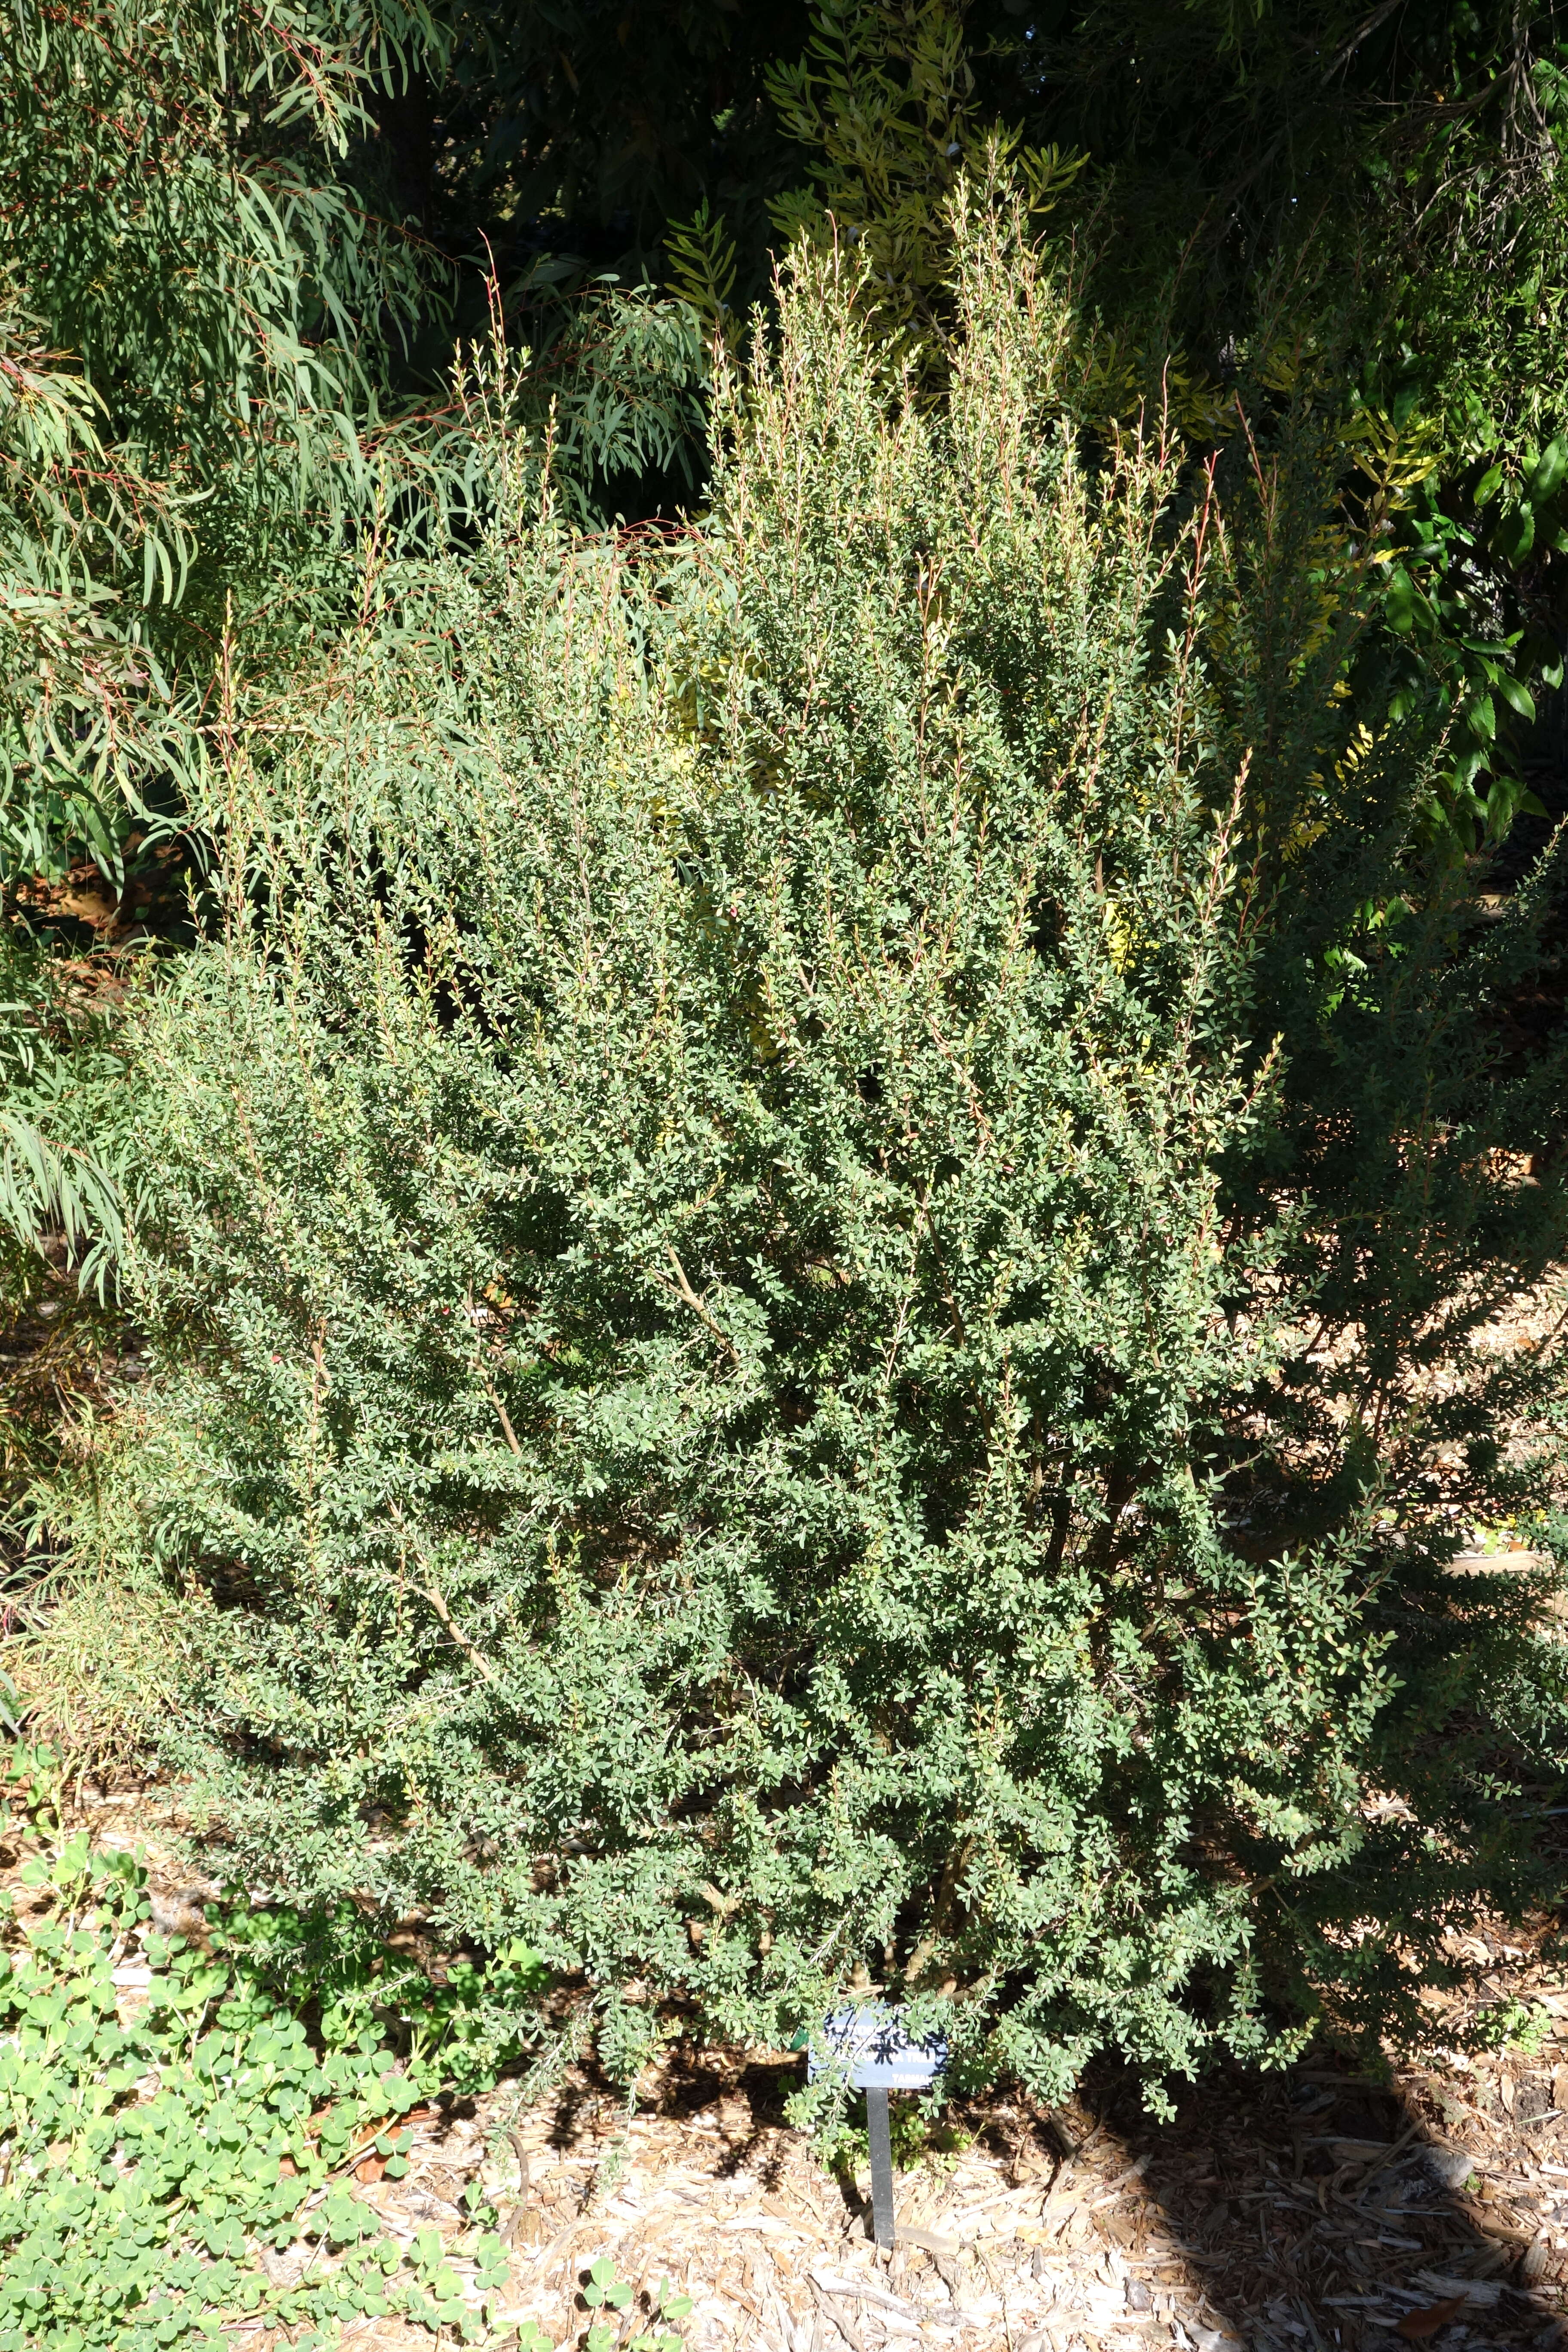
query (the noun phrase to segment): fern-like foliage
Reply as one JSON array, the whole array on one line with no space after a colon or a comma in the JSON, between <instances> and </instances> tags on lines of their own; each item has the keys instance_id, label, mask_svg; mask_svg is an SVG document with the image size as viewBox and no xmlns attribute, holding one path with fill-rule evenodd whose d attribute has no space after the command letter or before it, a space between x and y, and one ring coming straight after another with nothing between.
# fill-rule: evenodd
<instances>
[{"instance_id":1,"label":"fern-like foliage","mask_svg":"<svg viewBox=\"0 0 1568 2352\"><path fill-rule=\"evenodd\" d=\"M867 292L885 327L906 351L942 341L952 259L947 227L949 200L960 175L1013 162L1035 212L1048 213L1088 161L1086 154L1025 148L1020 134L988 121L977 105L965 0L824 0L813 12L813 36L803 58L780 63L767 84L782 126L811 155L812 184L777 198L771 209L774 224L786 238L833 234L865 247Z\"/></svg>"}]
</instances>

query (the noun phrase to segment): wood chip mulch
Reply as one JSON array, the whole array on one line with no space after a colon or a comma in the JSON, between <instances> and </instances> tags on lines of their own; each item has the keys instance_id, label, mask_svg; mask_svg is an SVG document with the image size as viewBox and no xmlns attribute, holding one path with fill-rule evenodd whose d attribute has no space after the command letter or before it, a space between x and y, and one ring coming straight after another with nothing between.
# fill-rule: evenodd
<instances>
[{"instance_id":1,"label":"wood chip mulch","mask_svg":"<svg viewBox=\"0 0 1568 2352\"><path fill-rule=\"evenodd\" d=\"M591 2317L580 2294L593 2260L606 2254L640 2293L620 2333L648 2324L643 2296L668 2280L693 2298L682 2332L692 2352L862 2352L919 2340L958 2352L1111 2352L1165 2345L1215 2352L1485 2347L1568 2344L1568 1990L1526 1954L1499 1944L1489 1985L1543 2004L1562 2039L1469 2063L1440 2050L1379 2085L1327 2059L1276 2079L1219 2074L1187 2093L1172 2125L1151 2125L1130 2087L1108 2078L1053 2117L1002 2098L953 2111L973 2143L899 2177L899 2242L889 2257L870 2243L867 2173L850 2181L825 2171L782 2115L793 2074L711 2053L676 2054L629 2123L609 2087L579 2071L546 2104L519 2114L508 2088L445 2112L420 2129L407 2178L364 2188L392 2230L460 2235L462 2189L478 2176L501 2216L513 2263L500 2336L531 2318L557 2347L581 2347ZM405 2352L430 2340L400 2325L368 2323L344 2338L362 2352Z\"/></svg>"}]
</instances>

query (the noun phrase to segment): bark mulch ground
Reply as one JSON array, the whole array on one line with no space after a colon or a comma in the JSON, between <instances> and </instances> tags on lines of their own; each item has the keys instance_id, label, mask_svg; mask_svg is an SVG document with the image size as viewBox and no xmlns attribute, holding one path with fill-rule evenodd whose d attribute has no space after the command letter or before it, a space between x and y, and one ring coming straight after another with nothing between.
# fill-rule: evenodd
<instances>
[{"instance_id":1,"label":"bark mulch ground","mask_svg":"<svg viewBox=\"0 0 1568 2352\"><path fill-rule=\"evenodd\" d=\"M1108 2078L1053 2117L1003 2097L954 2111L959 2142L900 2174L899 2243L889 2257L869 2243L868 2180L828 2174L781 2114L793 2073L713 2053L676 2053L631 2120L609 2088L580 2071L542 2105L520 2113L507 2087L427 2121L405 2179L363 2184L392 2230L460 2231L462 2190L478 2175L500 2210L513 2255L509 2321L537 2320L557 2347L580 2345L590 2320L580 2292L593 2260L607 2254L640 2294L669 2280L693 2298L683 2334L700 2352L855 2352L920 2340L962 2352L1111 2352L1111 2347L1375 2347L1557 2345L1568 2267L1568 1993L1530 1956L1498 1945L1489 1989L1543 2003L1561 2039L1468 2063L1442 2052L1378 2084L1329 2060L1274 2080L1219 2074L1188 2092L1173 2124L1151 2125L1128 2086ZM364 2352L384 2352L429 2339L381 2324L348 2338Z\"/></svg>"}]
</instances>

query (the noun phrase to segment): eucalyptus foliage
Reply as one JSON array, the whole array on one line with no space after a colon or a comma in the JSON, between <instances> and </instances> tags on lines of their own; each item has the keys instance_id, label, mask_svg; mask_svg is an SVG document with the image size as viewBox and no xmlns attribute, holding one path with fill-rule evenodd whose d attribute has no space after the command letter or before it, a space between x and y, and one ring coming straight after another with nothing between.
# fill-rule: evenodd
<instances>
[{"instance_id":1,"label":"eucalyptus foliage","mask_svg":"<svg viewBox=\"0 0 1568 2352\"><path fill-rule=\"evenodd\" d=\"M1541 1513L1561 1394L1557 1359L1472 1345L1563 1248L1562 1187L1526 1158L1550 1129L1561 1072L1499 1061L1485 1009L1535 955L1531 893L1484 932L1411 838L1428 753L1418 712L1374 738L1342 688L1368 589L1283 435L1246 496L1182 501L1174 451L1138 434L1091 465L1068 425L1068 316L1008 201L960 189L950 383L942 403L914 398L868 328L851 259L804 252L780 287L778 337L718 385L711 514L670 549L572 533L520 458L510 508L476 559L372 570L358 631L268 734L235 741L221 781L223 925L137 1011L134 1056L156 1192L134 1224L124 1275L154 1362L80 1489L56 1501L78 1549L179 1594L176 1666L186 1695L163 1740L216 1854L300 1900L362 1894L487 1945L515 1936L593 1989L605 2054L630 2075L668 2019L773 2044L871 1982L946 2025L960 2082L1007 2065L1048 2098L1108 2046L1159 2081L1221 2049L1277 2063L1310 2030L1401 2031L1454 1923L1529 1892L1519 1778L1562 1768L1563 1653L1535 1633L1538 1585L1452 1571L1471 1519Z\"/></svg>"},{"instance_id":2,"label":"eucalyptus foliage","mask_svg":"<svg viewBox=\"0 0 1568 2352\"><path fill-rule=\"evenodd\" d=\"M378 114L450 62L451 24L425 6L320 0L235 12L224 0L92 0L86 8L8 0L0 11L0 1249L5 1291L25 1300L55 1242L102 1300L128 1198L145 1180L127 1134L135 1118L108 1034L121 987L85 984L81 934L59 892L74 864L96 866L130 919L133 879L153 877L163 936L183 927L156 855L184 842L199 870L190 824L214 742L265 720L278 685L323 663L362 584L363 543L464 544L489 497L487 469L445 365L437 399L409 398L403 373L412 345L447 342L454 269L398 212ZM534 317L552 345L547 369L521 363L492 280L493 335L511 348L507 402L550 433L555 491L585 514L608 478L686 464L700 436L700 339L693 312L641 289L603 284Z\"/></svg>"},{"instance_id":3,"label":"eucalyptus foliage","mask_svg":"<svg viewBox=\"0 0 1568 2352\"><path fill-rule=\"evenodd\" d=\"M227 599L257 603L320 509L342 511L393 350L440 282L426 257L367 202L368 97L440 38L429 12L309 5L240 12L202 1L157 10L126 0L75 10L44 0L8 0L0 59L0 293L3 587L19 629L4 666L6 872L48 871L83 845L114 873L128 828L148 797L167 812L198 753L193 736Z\"/></svg>"}]
</instances>

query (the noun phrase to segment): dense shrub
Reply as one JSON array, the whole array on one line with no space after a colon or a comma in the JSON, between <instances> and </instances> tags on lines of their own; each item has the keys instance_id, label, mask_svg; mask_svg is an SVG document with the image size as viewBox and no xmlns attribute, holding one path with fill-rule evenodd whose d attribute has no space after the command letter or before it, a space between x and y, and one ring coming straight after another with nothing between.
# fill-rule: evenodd
<instances>
[{"instance_id":1,"label":"dense shrub","mask_svg":"<svg viewBox=\"0 0 1568 2352\"><path fill-rule=\"evenodd\" d=\"M141 1016L150 1192L128 1265L153 1366L72 1505L79 1555L175 1589L184 1693L164 1754L196 1777L210 1840L247 1879L313 1902L356 1889L485 1943L516 1935L595 1988L609 2058L633 2068L663 2016L771 2042L868 1980L943 2009L965 2069L1010 2065L1048 2096L1104 2045L1159 2077L1222 2047L1266 2058L1323 2009L1343 2028L1392 2025L1447 1927L1480 1901L1524 1899L1519 1776L1562 1751L1560 1654L1531 1630L1538 1589L1449 1571L1464 1524L1535 1509L1548 1487L1552 1363L1471 1343L1562 1244L1561 1191L1530 1170L1562 1073L1484 1015L1534 955L1531 891L1485 929L1405 838L1426 774L1417 725L1373 741L1336 687L1356 625L1357 562L1302 502L1299 418L1228 500L1191 506L1155 436L1089 463L1061 422L1067 320L1002 207L964 221L950 389L940 409L902 400L831 257L784 283L777 344L720 392L713 510L672 548L569 538L546 510L461 569L367 575L363 623L324 691L236 747L225 778L226 920Z\"/></svg>"}]
</instances>

